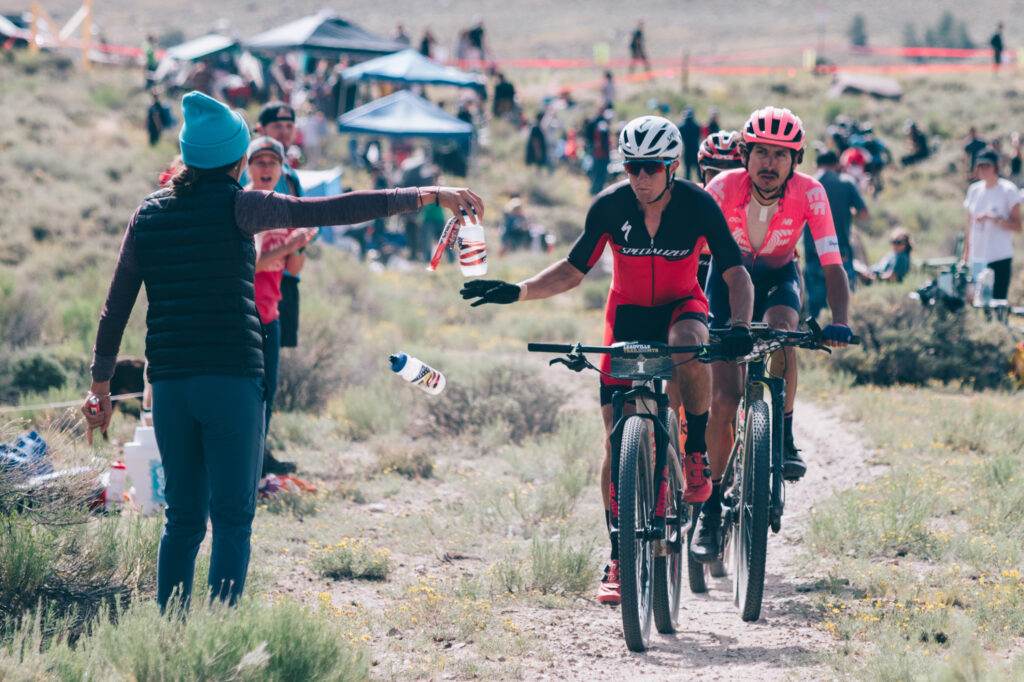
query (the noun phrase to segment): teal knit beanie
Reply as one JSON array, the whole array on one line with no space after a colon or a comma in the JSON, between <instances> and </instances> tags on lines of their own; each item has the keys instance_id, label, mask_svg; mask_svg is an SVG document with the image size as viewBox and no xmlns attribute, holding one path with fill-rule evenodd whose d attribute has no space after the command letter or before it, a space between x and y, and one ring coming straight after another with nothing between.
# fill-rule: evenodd
<instances>
[{"instance_id":1,"label":"teal knit beanie","mask_svg":"<svg viewBox=\"0 0 1024 682\"><path fill-rule=\"evenodd\" d=\"M184 122L179 135L183 163L189 166L201 169L212 169L234 163L245 156L250 139L250 133L243 117L222 103L197 91L192 91L182 98L182 107Z\"/></svg>"}]
</instances>

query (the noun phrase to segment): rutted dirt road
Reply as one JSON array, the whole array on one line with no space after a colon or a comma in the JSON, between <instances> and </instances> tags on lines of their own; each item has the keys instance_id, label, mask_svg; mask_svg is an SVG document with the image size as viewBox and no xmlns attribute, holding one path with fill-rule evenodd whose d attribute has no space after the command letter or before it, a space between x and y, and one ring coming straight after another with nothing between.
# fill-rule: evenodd
<instances>
[{"instance_id":1,"label":"rutted dirt road","mask_svg":"<svg viewBox=\"0 0 1024 682\"><path fill-rule=\"evenodd\" d=\"M797 590L821 577L805 575L792 556L799 547L811 508L838 490L853 485L858 479L872 474L866 450L852 425L842 422L838 412L818 403L798 403L795 433L809 467L803 481L790 485L782 531L769 539L765 593L760 621L745 624L733 604L730 578L712 579L706 594L695 595L685 590L680 608L681 632L672 636L653 633L651 650L640 655L627 651L621 633L620 610L589 602L572 611L533 609L524 628L542 636L555 661L524 661L525 679L593 680L597 679L704 680L830 680L829 670L821 663L821 657L836 646L836 640L816 627L811 595Z\"/></svg>"}]
</instances>

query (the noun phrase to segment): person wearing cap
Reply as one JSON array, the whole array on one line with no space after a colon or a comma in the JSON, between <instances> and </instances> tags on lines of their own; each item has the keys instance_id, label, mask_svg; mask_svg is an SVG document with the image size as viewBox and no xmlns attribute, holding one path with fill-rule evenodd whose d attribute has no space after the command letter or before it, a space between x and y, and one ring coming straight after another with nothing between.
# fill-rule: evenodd
<instances>
[{"instance_id":1,"label":"person wearing cap","mask_svg":"<svg viewBox=\"0 0 1024 682\"><path fill-rule=\"evenodd\" d=\"M993 299L1006 299L1010 282L1013 251L1012 234L1022 232L1020 190L1010 181L998 176L999 155L994 149L986 148L977 154L974 161L974 173L977 181L970 185L963 205L967 211L967 218L961 262L971 267L972 276L976 278L984 269L989 268L994 271Z\"/></svg>"},{"instance_id":2,"label":"person wearing cap","mask_svg":"<svg viewBox=\"0 0 1024 682\"><path fill-rule=\"evenodd\" d=\"M858 189L856 180L851 176L840 171L839 156L833 150L823 150L817 156L817 171L813 177L824 187L831 211L843 267L847 274L852 290L857 279L854 264L852 240L853 233L852 220L866 221L869 215L868 209ZM827 290L824 271L820 263L810 227L805 222L803 234L804 267L803 274L807 298L807 309L810 316L816 318L827 305Z\"/></svg>"},{"instance_id":3,"label":"person wearing cap","mask_svg":"<svg viewBox=\"0 0 1024 682\"><path fill-rule=\"evenodd\" d=\"M265 433L269 432L269 427L277 387L281 336L278 304L281 299L281 282L286 260L293 252L306 246L318 234L316 229L301 229L283 228L258 233L255 237L257 257L255 269L255 301L265 333L264 354L264 364L267 393L265 411ZM274 138L263 136L255 139L250 143L247 154L251 182L244 189L273 191L281 177L284 163L284 147ZM291 463L275 461L265 452L263 473L290 473L279 470ZM268 472L268 460L276 466L277 471Z\"/></svg>"},{"instance_id":4,"label":"person wearing cap","mask_svg":"<svg viewBox=\"0 0 1024 682\"><path fill-rule=\"evenodd\" d=\"M213 529L209 576L211 598L235 602L244 589L250 553L250 539L264 442L265 394L264 333L255 299L254 281L257 258L253 236L273 228L352 224L414 210L430 201L453 212L462 223L464 214L484 214L480 197L465 188L436 187L354 192L330 198L297 198L260 190L243 190L237 181L246 165L250 136L244 117L221 103L196 91L181 100L184 122L179 137L183 164L168 185L145 198L129 221L97 330L90 390L82 406L90 444L95 429L107 430L111 417L110 383L122 336L142 284L148 300L146 346L149 379L152 384L155 434L165 475L166 519L158 553L157 600L163 610L174 593L186 608L192 591L196 555L210 519ZM99 410L90 415L90 402L98 398Z\"/></svg>"},{"instance_id":5,"label":"person wearing cap","mask_svg":"<svg viewBox=\"0 0 1024 682\"><path fill-rule=\"evenodd\" d=\"M296 117L294 108L282 101L276 100L265 103L260 109L256 131L259 135L276 140L284 151L281 168L282 172L273 190L279 193L299 197L305 195L298 175L289 163L288 153L296 137ZM299 274L305 263L305 246L294 250L285 257L279 286L280 298L277 304L278 316L279 351L281 347L296 347L299 318ZM294 472L297 468L294 462L278 460L268 449L264 455L263 474L286 474ZM247 175L243 175L242 185L248 181Z\"/></svg>"}]
</instances>

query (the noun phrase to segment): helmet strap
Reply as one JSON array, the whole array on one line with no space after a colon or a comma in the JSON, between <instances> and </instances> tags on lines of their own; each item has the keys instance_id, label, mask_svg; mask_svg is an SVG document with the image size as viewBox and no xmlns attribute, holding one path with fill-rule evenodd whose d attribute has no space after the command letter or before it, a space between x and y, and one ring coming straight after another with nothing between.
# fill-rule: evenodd
<instances>
[{"instance_id":1,"label":"helmet strap","mask_svg":"<svg viewBox=\"0 0 1024 682\"><path fill-rule=\"evenodd\" d=\"M669 189L671 185L674 178L674 170L672 173L668 173L666 168L666 183L665 187L659 194L656 198L646 203L649 205L653 204L659 201Z\"/></svg>"}]
</instances>

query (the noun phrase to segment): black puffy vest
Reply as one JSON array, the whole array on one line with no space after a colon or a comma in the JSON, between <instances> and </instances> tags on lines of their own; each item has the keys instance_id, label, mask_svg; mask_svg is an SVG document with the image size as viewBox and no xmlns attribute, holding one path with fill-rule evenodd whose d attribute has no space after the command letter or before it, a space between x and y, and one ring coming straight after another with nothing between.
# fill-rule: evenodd
<instances>
[{"instance_id":1,"label":"black puffy vest","mask_svg":"<svg viewBox=\"0 0 1024 682\"><path fill-rule=\"evenodd\" d=\"M227 175L206 178L187 196L175 197L169 188L160 190L144 199L134 224L134 246L148 298L146 350L150 381L205 375L264 377L263 331L255 302L254 280L256 253L253 239L243 236L234 219L235 198L240 186Z\"/></svg>"}]
</instances>

